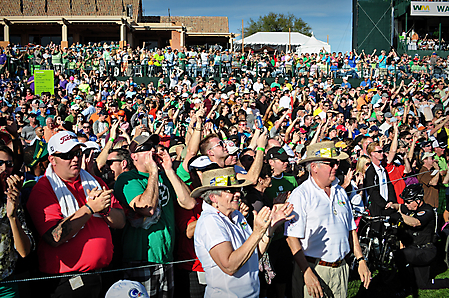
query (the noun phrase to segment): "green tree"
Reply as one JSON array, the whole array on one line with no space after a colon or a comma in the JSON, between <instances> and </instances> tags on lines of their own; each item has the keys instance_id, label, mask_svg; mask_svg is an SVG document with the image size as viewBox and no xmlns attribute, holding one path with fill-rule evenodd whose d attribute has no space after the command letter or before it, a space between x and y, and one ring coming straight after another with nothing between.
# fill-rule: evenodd
<instances>
[{"instance_id":1,"label":"green tree","mask_svg":"<svg viewBox=\"0 0 449 298\"><path fill-rule=\"evenodd\" d=\"M251 35L257 32L288 32L290 27L292 32L299 32L308 36L311 36L311 27L305 22L301 18L297 17L290 13L286 15L281 13L279 14L271 12L264 16L259 16L258 20L256 21L251 18L247 23L247 25L244 29L245 36Z\"/></svg>"}]
</instances>

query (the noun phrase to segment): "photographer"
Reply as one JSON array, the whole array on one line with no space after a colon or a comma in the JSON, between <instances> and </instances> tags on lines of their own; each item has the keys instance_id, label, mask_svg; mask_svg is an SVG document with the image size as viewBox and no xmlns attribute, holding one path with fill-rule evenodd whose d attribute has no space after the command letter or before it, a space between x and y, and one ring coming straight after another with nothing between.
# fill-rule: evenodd
<instances>
[{"instance_id":1,"label":"photographer","mask_svg":"<svg viewBox=\"0 0 449 298\"><path fill-rule=\"evenodd\" d=\"M437 249L434 244L436 217L433 207L423 201L424 191L420 183L406 186L400 197L404 200L405 204L398 204L390 202L386 205L386 209L392 208L398 211L405 226L399 238L405 247L397 252L398 262L400 266L400 270L407 270L404 273L399 275L405 280L405 284L409 284L412 279L412 290L423 289L436 289L449 288L449 279L432 279L430 275L431 263L435 258L437 254Z\"/></svg>"}]
</instances>

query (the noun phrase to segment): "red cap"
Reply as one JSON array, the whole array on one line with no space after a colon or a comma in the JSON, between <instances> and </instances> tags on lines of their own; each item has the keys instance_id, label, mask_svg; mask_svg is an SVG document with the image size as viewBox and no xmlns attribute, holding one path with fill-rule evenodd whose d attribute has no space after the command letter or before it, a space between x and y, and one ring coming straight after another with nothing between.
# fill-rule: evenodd
<instances>
[{"instance_id":1,"label":"red cap","mask_svg":"<svg viewBox=\"0 0 449 298\"><path fill-rule=\"evenodd\" d=\"M97 107L103 108L104 107L104 103L102 102L98 102L96 106Z\"/></svg>"},{"instance_id":2,"label":"red cap","mask_svg":"<svg viewBox=\"0 0 449 298\"><path fill-rule=\"evenodd\" d=\"M125 116L125 111L123 110L119 110L121 111L118 111L117 115L120 116Z\"/></svg>"},{"instance_id":3,"label":"red cap","mask_svg":"<svg viewBox=\"0 0 449 298\"><path fill-rule=\"evenodd\" d=\"M335 128L338 130L340 130L346 132L347 131L345 127L343 125L339 125Z\"/></svg>"}]
</instances>

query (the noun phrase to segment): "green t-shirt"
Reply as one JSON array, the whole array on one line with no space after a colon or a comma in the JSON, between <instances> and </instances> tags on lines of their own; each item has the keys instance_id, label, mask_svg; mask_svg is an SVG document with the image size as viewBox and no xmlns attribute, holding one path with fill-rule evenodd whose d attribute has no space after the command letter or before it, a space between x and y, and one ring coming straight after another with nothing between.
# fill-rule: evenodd
<instances>
[{"instance_id":1,"label":"green t-shirt","mask_svg":"<svg viewBox=\"0 0 449 298\"><path fill-rule=\"evenodd\" d=\"M446 160L444 156L440 157L437 155L433 156L438 163L438 164L440 171L447 171L448 169L447 161ZM442 184L446 187L449 187L449 184ZM443 189L444 191L445 193L445 189Z\"/></svg>"},{"instance_id":2,"label":"green t-shirt","mask_svg":"<svg viewBox=\"0 0 449 298\"><path fill-rule=\"evenodd\" d=\"M72 122L70 123L75 124L75 119L73 115L71 114L67 116L64 120L66 122Z\"/></svg>"},{"instance_id":3,"label":"green t-shirt","mask_svg":"<svg viewBox=\"0 0 449 298\"><path fill-rule=\"evenodd\" d=\"M265 196L271 204L269 207L272 208L273 204L273 200L280 194L285 192L292 191L298 186L298 184L294 176L290 175L283 174L281 178L272 177L271 182L271 186L265 190ZM284 237L284 232L280 229L274 233L273 241L281 239Z\"/></svg>"},{"instance_id":4,"label":"green t-shirt","mask_svg":"<svg viewBox=\"0 0 449 298\"><path fill-rule=\"evenodd\" d=\"M181 180L186 183L186 185L190 186L192 182L191 180L190 182L190 176L189 172L186 171L181 163L178 167L176 171L176 173Z\"/></svg>"},{"instance_id":5,"label":"green t-shirt","mask_svg":"<svg viewBox=\"0 0 449 298\"><path fill-rule=\"evenodd\" d=\"M120 202L124 208L127 219L126 225L123 231L123 261L127 262L134 261L145 261L157 263L167 263L173 261L173 255L175 236L175 224L174 201L177 197L171 184L165 173L159 171L159 196L161 209L161 215L158 221L147 229L132 227L128 219L138 216L129 206L129 203L137 196L143 193L147 186L149 174L134 170L122 173L117 179L114 189L114 195Z\"/></svg>"},{"instance_id":6,"label":"green t-shirt","mask_svg":"<svg viewBox=\"0 0 449 298\"><path fill-rule=\"evenodd\" d=\"M265 190L265 194L268 199L272 204L273 201L278 195L288 191L292 191L294 189L298 186L298 184L294 176L283 174L284 175L280 178L272 177L271 183L271 187L270 187ZM270 208L272 207L271 205Z\"/></svg>"}]
</instances>

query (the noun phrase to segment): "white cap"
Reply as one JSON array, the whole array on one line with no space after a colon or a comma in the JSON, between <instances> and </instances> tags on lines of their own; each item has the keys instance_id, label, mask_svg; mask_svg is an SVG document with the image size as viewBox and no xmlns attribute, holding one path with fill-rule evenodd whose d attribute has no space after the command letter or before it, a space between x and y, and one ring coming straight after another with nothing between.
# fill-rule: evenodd
<instances>
[{"instance_id":1,"label":"white cap","mask_svg":"<svg viewBox=\"0 0 449 298\"><path fill-rule=\"evenodd\" d=\"M189 94L186 92L185 91L182 95L183 98L185 98L189 97Z\"/></svg>"},{"instance_id":2,"label":"white cap","mask_svg":"<svg viewBox=\"0 0 449 298\"><path fill-rule=\"evenodd\" d=\"M71 106L71 110L76 110L80 109L79 105L78 104L74 104Z\"/></svg>"},{"instance_id":3,"label":"white cap","mask_svg":"<svg viewBox=\"0 0 449 298\"><path fill-rule=\"evenodd\" d=\"M68 131L61 131L52 136L49 141L47 147L49 155L53 155L55 152L66 153L70 151L73 148L78 145L87 146L84 144L79 142L75 133Z\"/></svg>"},{"instance_id":4,"label":"white cap","mask_svg":"<svg viewBox=\"0 0 449 298\"><path fill-rule=\"evenodd\" d=\"M432 157L436 154L433 152L425 152L422 157L421 160L423 160L429 157Z\"/></svg>"},{"instance_id":5,"label":"white cap","mask_svg":"<svg viewBox=\"0 0 449 298\"><path fill-rule=\"evenodd\" d=\"M119 280L110 287L105 296L105 298L128 298L150 298L144 286L140 283L135 281L125 280Z\"/></svg>"},{"instance_id":6,"label":"white cap","mask_svg":"<svg viewBox=\"0 0 449 298\"><path fill-rule=\"evenodd\" d=\"M221 98L227 100L228 98L227 94L221 94Z\"/></svg>"},{"instance_id":7,"label":"white cap","mask_svg":"<svg viewBox=\"0 0 449 298\"><path fill-rule=\"evenodd\" d=\"M201 99L197 98L194 100L194 104L199 104L203 101Z\"/></svg>"},{"instance_id":8,"label":"white cap","mask_svg":"<svg viewBox=\"0 0 449 298\"><path fill-rule=\"evenodd\" d=\"M233 141L229 140L225 140L224 143L225 143L229 154L231 155L237 152L239 149L235 144Z\"/></svg>"},{"instance_id":9,"label":"white cap","mask_svg":"<svg viewBox=\"0 0 449 298\"><path fill-rule=\"evenodd\" d=\"M90 149L93 149L94 152L100 152L101 150L100 145L93 141L88 141L83 144L87 147L85 147L83 149L83 151Z\"/></svg>"}]
</instances>

